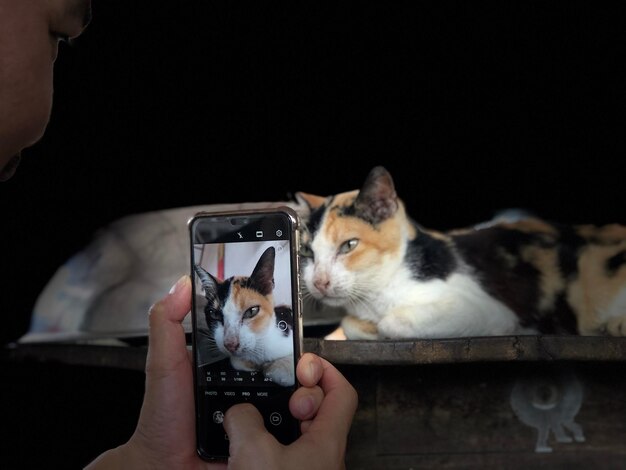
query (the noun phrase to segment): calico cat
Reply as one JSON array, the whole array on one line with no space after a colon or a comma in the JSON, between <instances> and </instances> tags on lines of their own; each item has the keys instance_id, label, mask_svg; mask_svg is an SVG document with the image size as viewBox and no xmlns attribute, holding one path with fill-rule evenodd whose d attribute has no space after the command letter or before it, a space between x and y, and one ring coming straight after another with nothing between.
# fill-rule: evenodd
<instances>
[{"instance_id":1,"label":"calico cat","mask_svg":"<svg viewBox=\"0 0 626 470\"><path fill-rule=\"evenodd\" d=\"M200 280L208 303L204 310L207 324L212 330L216 346L225 355L229 357L233 368L244 371L261 371L275 383L285 386L293 385L295 381L293 361L292 312L290 306L275 306L273 301L275 248L270 246L263 252L250 276L232 276L222 282L198 265L193 267Z\"/></svg>"},{"instance_id":2,"label":"calico cat","mask_svg":"<svg viewBox=\"0 0 626 470\"><path fill-rule=\"evenodd\" d=\"M308 207L302 235L302 276L309 295L329 306L342 306L347 314L340 324L347 339L430 338L530 334L626 335L626 227L617 225L597 226L563 226L531 216L520 217L516 220L495 220L489 224L444 232L424 228L407 216L403 201L396 195L392 176L381 166L371 169L361 189L325 197L299 192L295 195L300 204L306 203Z\"/></svg>"}]
</instances>

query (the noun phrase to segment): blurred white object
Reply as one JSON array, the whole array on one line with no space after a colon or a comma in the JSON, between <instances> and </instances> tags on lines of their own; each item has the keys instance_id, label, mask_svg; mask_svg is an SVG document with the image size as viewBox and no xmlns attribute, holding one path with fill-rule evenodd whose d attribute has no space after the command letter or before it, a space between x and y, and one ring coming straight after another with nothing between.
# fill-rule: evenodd
<instances>
[{"instance_id":1,"label":"blurred white object","mask_svg":"<svg viewBox=\"0 0 626 470\"><path fill-rule=\"evenodd\" d=\"M301 212L304 208L292 202L259 202L248 203L195 206L151 212L127 216L114 222L97 233L92 243L76 254L57 270L38 298L33 311L30 330L18 341L22 343L46 341L109 340L148 335L148 312L151 305L166 294L174 283L184 274L189 274L190 253L187 221L197 212L207 210L249 209L287 205ZM340 312L318 310L306 303L304 324L325 324L339 321ZM183 322L186 331L190 331L190 315Z\"/></svg>"}]
</instances>

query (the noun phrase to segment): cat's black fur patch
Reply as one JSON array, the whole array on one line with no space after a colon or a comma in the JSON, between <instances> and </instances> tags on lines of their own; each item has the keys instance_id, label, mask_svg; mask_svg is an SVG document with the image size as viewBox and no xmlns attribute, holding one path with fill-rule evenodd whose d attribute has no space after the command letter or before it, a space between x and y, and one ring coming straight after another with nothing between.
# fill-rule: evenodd
<instances>
[{"instance_id":1,"label":"cat's black fur patch","mask_svg":"<svg viewBox=\"0 0 626 470\"><path fill-rule=\"evenodd\" d=\"M230 294L231 284L230 282L219 283L215 282L214 284L214 288L207 292L207 286L204 287L206 292L207 304L204 309L205 317L207 324L209 325L213 322L218 321L223 324L223 305ZM215 314L219 319L215 319L210 316L210 310L215 309Z\"/></svg>"},{"instance_id":2,"label":"cat's black fur patch","mask_svg":"<svg viewBox=\"0 0 626 470\"><path fill-rule=\"evenodd\" d=\"M559 232L560 237L560 241L558 249L559 267L563 276L567 279L571 279L578 274L578 262L580 249L588 243L570 227L555 226Z\"/></svg>"},{"instance_id":3,"label":"cat's black fur patch","mask_svg":"<svg viewBox=\"0 0 626 470\"><path fill-rule=\"evenodd\" d=\"M617 272L626 262L626 251L622 251L609 258L606 262L606 271L609 276L615 276Z\"/></svg>"},{"instance_id":4,"label":"cat's black fur patch","mask_svg":"<svg viewBox=\"0 0 626 470\"><path fill-rule=\"evenodd\" d=\"M517 313L523 326L534 326L540 317L538 310L538 306L540 298L539 277L539 271L529 263L524 261L520 256L521 248L535 241L535 236L515 231L495 227L453 236L456 245L460 255L475 271L479 281L484 289ZM507 257L503 256L503 249Z\"/></svg>"},{"instance_id":5,"label":"cat's black fur patch","mask_svg":"<svg viewBox=\"0 0 626 470\"><path fill-rule=\"evenodd\" d=\"M561 292L555 300L554 311L547 315L540 316L537 320L537 326L540 333L545 334L577 334L578 331L575 313L573 311L567 301L565 292Z\"/></svg>"},{"instance_id":6,"label":"cat's black fur patch","mask_svg":"<svg viewBox=\"0 0 626 470\"><path fill-rule=\"evenodd\" d=\"M546 234L534 234L498 227L494 227L453 236L460 255L474 269L483 288L493 296L513 310L519 316L521 326L535 328L542 334L565 333L575 334L577 330L575 314L567 303L564 292L558 293L553 311L540 311L539 304L541 299L540 282L541 272L531 263L522 258L522 249L533 246L550 249L559 247L558 257L562 274L571 277L577 274L577 264L575 255L579 245L573 242L572 246L565 247ZM582 239L572 232L565 235L582 244Z\"/></svg>"},{"instance_id":7,"label":"cat's black fur patch","mask_svg":"<svg viewBox=\"0 0 626 470\"><path fill-rule=\"evenodd\" d=\"M417 279L425 281L432 279L446 279L454 270L457 264L454 256L450 249L443 240L437 239L423 232L418 230L416 238L409 242L405 258L406 265L410 267L413 275Z\"/></svg>"},{"instance_id":8,"label":"cat's black fur patch","mask_svg":"<svg viewBox=\"0 0 626 470\"><path fill-rule=\"evenodd\" d=\"M313 235L318 231L321 221L326 209L327 205L328 204L324 204L311 212L307 220L306 226L310 234Z\"/></svg>"}]
</instances>

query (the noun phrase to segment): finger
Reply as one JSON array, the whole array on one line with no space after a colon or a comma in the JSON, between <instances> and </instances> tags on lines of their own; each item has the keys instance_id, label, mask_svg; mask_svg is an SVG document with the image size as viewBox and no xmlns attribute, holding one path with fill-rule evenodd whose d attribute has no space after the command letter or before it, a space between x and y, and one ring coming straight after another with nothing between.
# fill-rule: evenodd
<instances>
[{"instance_id":1,"label":"finger","mask_svg":"<svg viewBox=\"0 0 626 470\"><path fill-rule=\"evenodd\" d=\"M240 441L249 441L257 438L258 435L269 434L264 425L263 419L259 411L252 405L247 403L231 406L226 412L223 424L230 441L231 445L236 444Z\"/></svg>"},{"instance_id":2,"label":"finger","mask_svg":"<svg viewBox=\"0 0 626 470\"><path fill-rule=\"evenodd\" d=\"M224 420L224 427L229 438L229 468L276 468L272 460L280 457L280 445L272 435L265 429L263 418L257 409L248 403L233 406L227 410Z\"/></svg>"},{"instance_id":3,"label":"finger","mask_svg":"<svg viewBox=\"0 0 626 470\"><path fill-rule=\"evenodd\" d=\"M300 384L306 387L311 387L317 385L321 378L324 370L322 361L320 357L312 353L304 353L298 362L296 369L296 373Z\"/></svg>"},{"instance_id":4,"label":"finger","mask_svg":"<svg viewBox=\"0 0 626 470\"><path fill-rule=\"evenodd\" d=\"M313 421L311 420L307 420L305 421L301 421L300 426L301 434L305 434L308 432L311 425Z\"/></svg>"},{"instance_id":5,"label":"finger","mask_svg":"<svg viewBox=\"0 0 626 470\"><path fill-rule=\"evenodd\" d=\"M190 310L191 306L191 286L190 277L185 275L175 284L169 294L152 306L149 313L149 344L146 370L156 367L161 370L170 370L177 367L181 361L188 361L188 354L186 346L186 337L181 322Z\"/></svg>"},{"instance_id":6,"label":"finger","mask_svg":"<svg viewBox=\"0 0 626 470\"><path fill-rule=\"evenodd\" d=\"M330 363L326 359L320 358L323 369L323 373L321 378L319 384L325 396L320 406L315 419L311 424L308 431L313 432L318 430L325 434L330 433L335 439L345 439L350 428L358 403L358 396L356 391L340 372Z\"/></svg>"},{"instance_id":7,"label":"finger","mask_svg":"<svg viewBox=\"0 0 626 470\"><path fill-rule=\"evenodd\" d=\"M139 439L151 436L147 444L157 446L163 452L192 455L195 451L194 438L194 420L193 375L187 348L185 334L181 322L190 309L191 289L190 277L184 276L175 284L170 293L151 307L149 315L149 341L146 365L146 383L144 399L135 436ZM175 429L177 434L175 440L168 434L160 431L164 429Z\"/></svg>"},{"instance_id":8,"label":"finger","mask_svg":"<svg viewBox=\"0 0 626 470\"><path fill-rule=\"evenodd\" d=\"M190 310L191 306L191 278L187 275L183 275L172 287L169 293L162 299L153 306L152 305L150 315L151 317L155 307L160 306L165 307L166 313L165 318L174 321L181 322Z\"/></svg>"},{"instance_id":9,"label":"finger","mask_svg":"<svg viewBox=\"0 0 626 470\"><path fill-rule=\"evenodd\" d=\"M299 387L292 395L289 402L290 413L296 418L301 421L311 419L316 415L321 404L324 398L324 393L319 386L312 387Z\"/></svg>"}]
</instances>

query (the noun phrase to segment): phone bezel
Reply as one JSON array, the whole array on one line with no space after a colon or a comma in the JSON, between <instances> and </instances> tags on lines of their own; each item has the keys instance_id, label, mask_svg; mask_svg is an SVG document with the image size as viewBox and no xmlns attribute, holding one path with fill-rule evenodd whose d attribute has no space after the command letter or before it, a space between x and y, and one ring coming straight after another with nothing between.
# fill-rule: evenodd
<instances>
[{"instance_id":1,"label":"phone bezel","mask_svg":"<svg viewBox=\"0 0 626 470\"><path fill-rule=\"evenodd\" d=\"M194 245L198 242L195 236L194 227L201 219L214 218L234 218L277 216L282 216L287 219L289 228L289 249L292 269L290 274L293 316L293 323L292 330L294 338L294 369L302 354L303 348L302 303L300 284L299 234L300 220L296 211L288 206L265 208L210 211L201 211L193 215L187 222L189 234L190 254L190 270L192 282L192 309L191 307L193 374L194 399L196 434L196 447L198 455L203 459L209 461L224 461L228 459L228 455L216 455L205 451L205 444L201 440L200 423L206 416L200 416L199 397L197 340L196 295L195 274L193 268L194 260ZM294 428L294 440L299 436L299 425ZM301 386L296 378L294 390ZM257 400L251 399L247 401L254 404Z\"/></svg>"}]
</instances>

